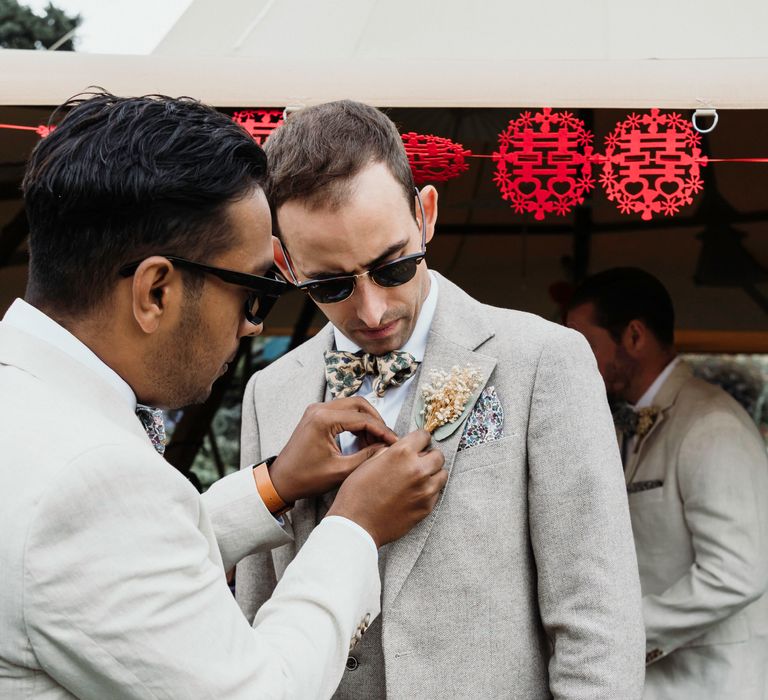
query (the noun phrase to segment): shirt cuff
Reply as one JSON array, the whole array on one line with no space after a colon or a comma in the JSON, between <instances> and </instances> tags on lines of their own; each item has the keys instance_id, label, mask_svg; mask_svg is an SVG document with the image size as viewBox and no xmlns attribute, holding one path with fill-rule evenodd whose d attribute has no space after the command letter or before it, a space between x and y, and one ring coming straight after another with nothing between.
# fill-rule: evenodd
<instances>
[{"instance_id":1,"label":"shirt cuff","mask_svg":"<svg viewBox=\"0 0 768 700\"><path fill-rule=\"evenodd\" d=\"M374 553L378 556L378 551L371 535L362 527L353 521L342 516L332 515L326 517L322 520L336 521L355 531L368 542Z\"/></svg>"}]
</instances>

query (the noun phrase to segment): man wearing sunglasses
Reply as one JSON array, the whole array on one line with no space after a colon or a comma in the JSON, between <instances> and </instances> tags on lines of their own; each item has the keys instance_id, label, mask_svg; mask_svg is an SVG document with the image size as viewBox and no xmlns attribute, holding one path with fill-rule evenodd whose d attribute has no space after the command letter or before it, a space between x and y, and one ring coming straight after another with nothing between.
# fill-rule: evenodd
<instances>
[{"instance_id":1,"label":"man wearing sunglasses","mask_svg":"<svg viewBox=\"0 0 768 700\"><path fill-rule=\"evenodd\" d=\"M399 435L420 425L421 393L433 370L474 368L481 379L461 418L438 428L433 439L444 455L449 481L433 514L402 539L383 548L379 556L383 574L382 613L347 659L347 670L335 697L374 700L385 698L638 698L642 689L644 650L638 577L619 458L604 390L588 345L576 334L532 315L483 306L427 266L427 247L435 232L438 196L434 186L416 190L400 136L391 121L377 109L344 100L293 113L265 144L270 164L267 191L276 224L276 260L285 278L310 296L330 322L318 335L252 378L244 399L242 446L245 465L277 450L307 404L340 396L364 396ZM237 597L249 619L271 593L332 502L331 494L298 502L291 515L296 540L287 546L247 558L237 569ZM286 388L279 408L264 399L279 387ZM343 433L339 441L344 452L355 448L355 437Z\"/></svg>"},{"instance_id":2,"label":"man wearing sunglasses","mask_svg":"<svg viewBox=\"0 0 768 700\"><path fill-rule=\"evenodd\" d=\"M26 300L16 300L0 323L0 576L0 698L296 698L329 698L342 676L349 647L356 644L380 610L377 547L400 536L430 512L446 479L439 451L425 452L430 437L421 430L398 441L369 403L357 397L307 408L288 431L279 430L280 449L217 483L203 496L162 458L162 423L151 406L179 407L204 400L235 354L241 337L259 334L269 310L288 285L274 277L270 213L262 188L267 163L263 151L230 118L192 100L161 97L122 98L102 93L67 104L68 114L32 153L23 185L30 230L30 274ZM252 625L243 617L227 585L224 573L245 556L293 541L289 522L282 517L296 499L330 491L344 481L330 509ZM342 455L335 436L351 429L365 444L362 450ZM288 387L279 387L269 401L280 406Z\"/></svg>"}]
</instances>

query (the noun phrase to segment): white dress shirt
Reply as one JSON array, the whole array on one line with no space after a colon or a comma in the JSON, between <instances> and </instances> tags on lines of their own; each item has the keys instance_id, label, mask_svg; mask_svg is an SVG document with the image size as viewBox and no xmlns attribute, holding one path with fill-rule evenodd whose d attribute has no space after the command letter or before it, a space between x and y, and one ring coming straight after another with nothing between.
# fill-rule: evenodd
<instances>
[{"instance_id":1,"label":"white dress shirt","mask_svg":"<svg viewBox=\"0 0 768 700\"><path fill-rule=\"evenodd\" d=\"M393 430L408 391L408 387L414 379L413 375L401 385L388 387L383 396L378 397L372 389L373 376L366 375L360 388L354 396L362 396L377 410L388 427ZM410 353L418 363L423 362L429 333L436 309L438 296L438 285L435 277L429 271L430 289L422 305L417 322L409 339L399 350ZM356 353L362 349L334 327L335 346L338 351ZM339 436L340 446L344 454L350 454L360 448L353 434L346 431Z\"/></svg>"},{"instance_id":2,"label":"white dress shirt","mask_svg":"<svg viewBox=\"0 0 768 700\"><path fill-rule=\"evenodd\" d=\"M675 357L664 369L657 377L633 408L636 410L652 405L660 389L679 362L681 358Z\"/></svg>"}]
</instances>

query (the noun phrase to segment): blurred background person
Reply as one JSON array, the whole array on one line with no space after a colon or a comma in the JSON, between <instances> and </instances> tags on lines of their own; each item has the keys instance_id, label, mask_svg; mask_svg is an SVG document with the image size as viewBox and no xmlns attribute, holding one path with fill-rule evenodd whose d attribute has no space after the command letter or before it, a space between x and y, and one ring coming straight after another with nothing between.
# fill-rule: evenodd
<instances>
[{"instance_id":1,"label":"blurred background person","mask_svg":"<svg viewBox=\"0 0 768 700\"><path fill-rule=\"evenodd\" d=\"M647 649L645 699L706 698L752 700L768 697L768 560L768 457L759 433L746 411L725 391L693 376L691 368L674 353L674 308L668 292L655 277L637 268L614 268L589 277L575 292L565 319L568 326L582 332L592 347L613 409L621 449L642 587Z\"/></svg>"}]
</instances>

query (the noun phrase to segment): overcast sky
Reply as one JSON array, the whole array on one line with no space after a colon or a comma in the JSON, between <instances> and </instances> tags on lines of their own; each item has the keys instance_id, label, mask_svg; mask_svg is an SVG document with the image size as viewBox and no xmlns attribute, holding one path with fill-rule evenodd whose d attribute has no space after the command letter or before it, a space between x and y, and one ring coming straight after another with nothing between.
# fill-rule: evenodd
<instances>
[{"instance_id":1,"label":"overcast sky","mask_svg":"<svg viewBox=\"0 0 768 700\"><path fill-rule=\"evenodd\" d=\"M191 3L191 0L53 0L53 4L71 14L80 14L83 20L78 30L76 47L78 51L94 53L145 54L151 53L179 17ZM21 4L25 4L37 12L44 9L49 0L21 0Z\"/></svg>"}]
</instances>

